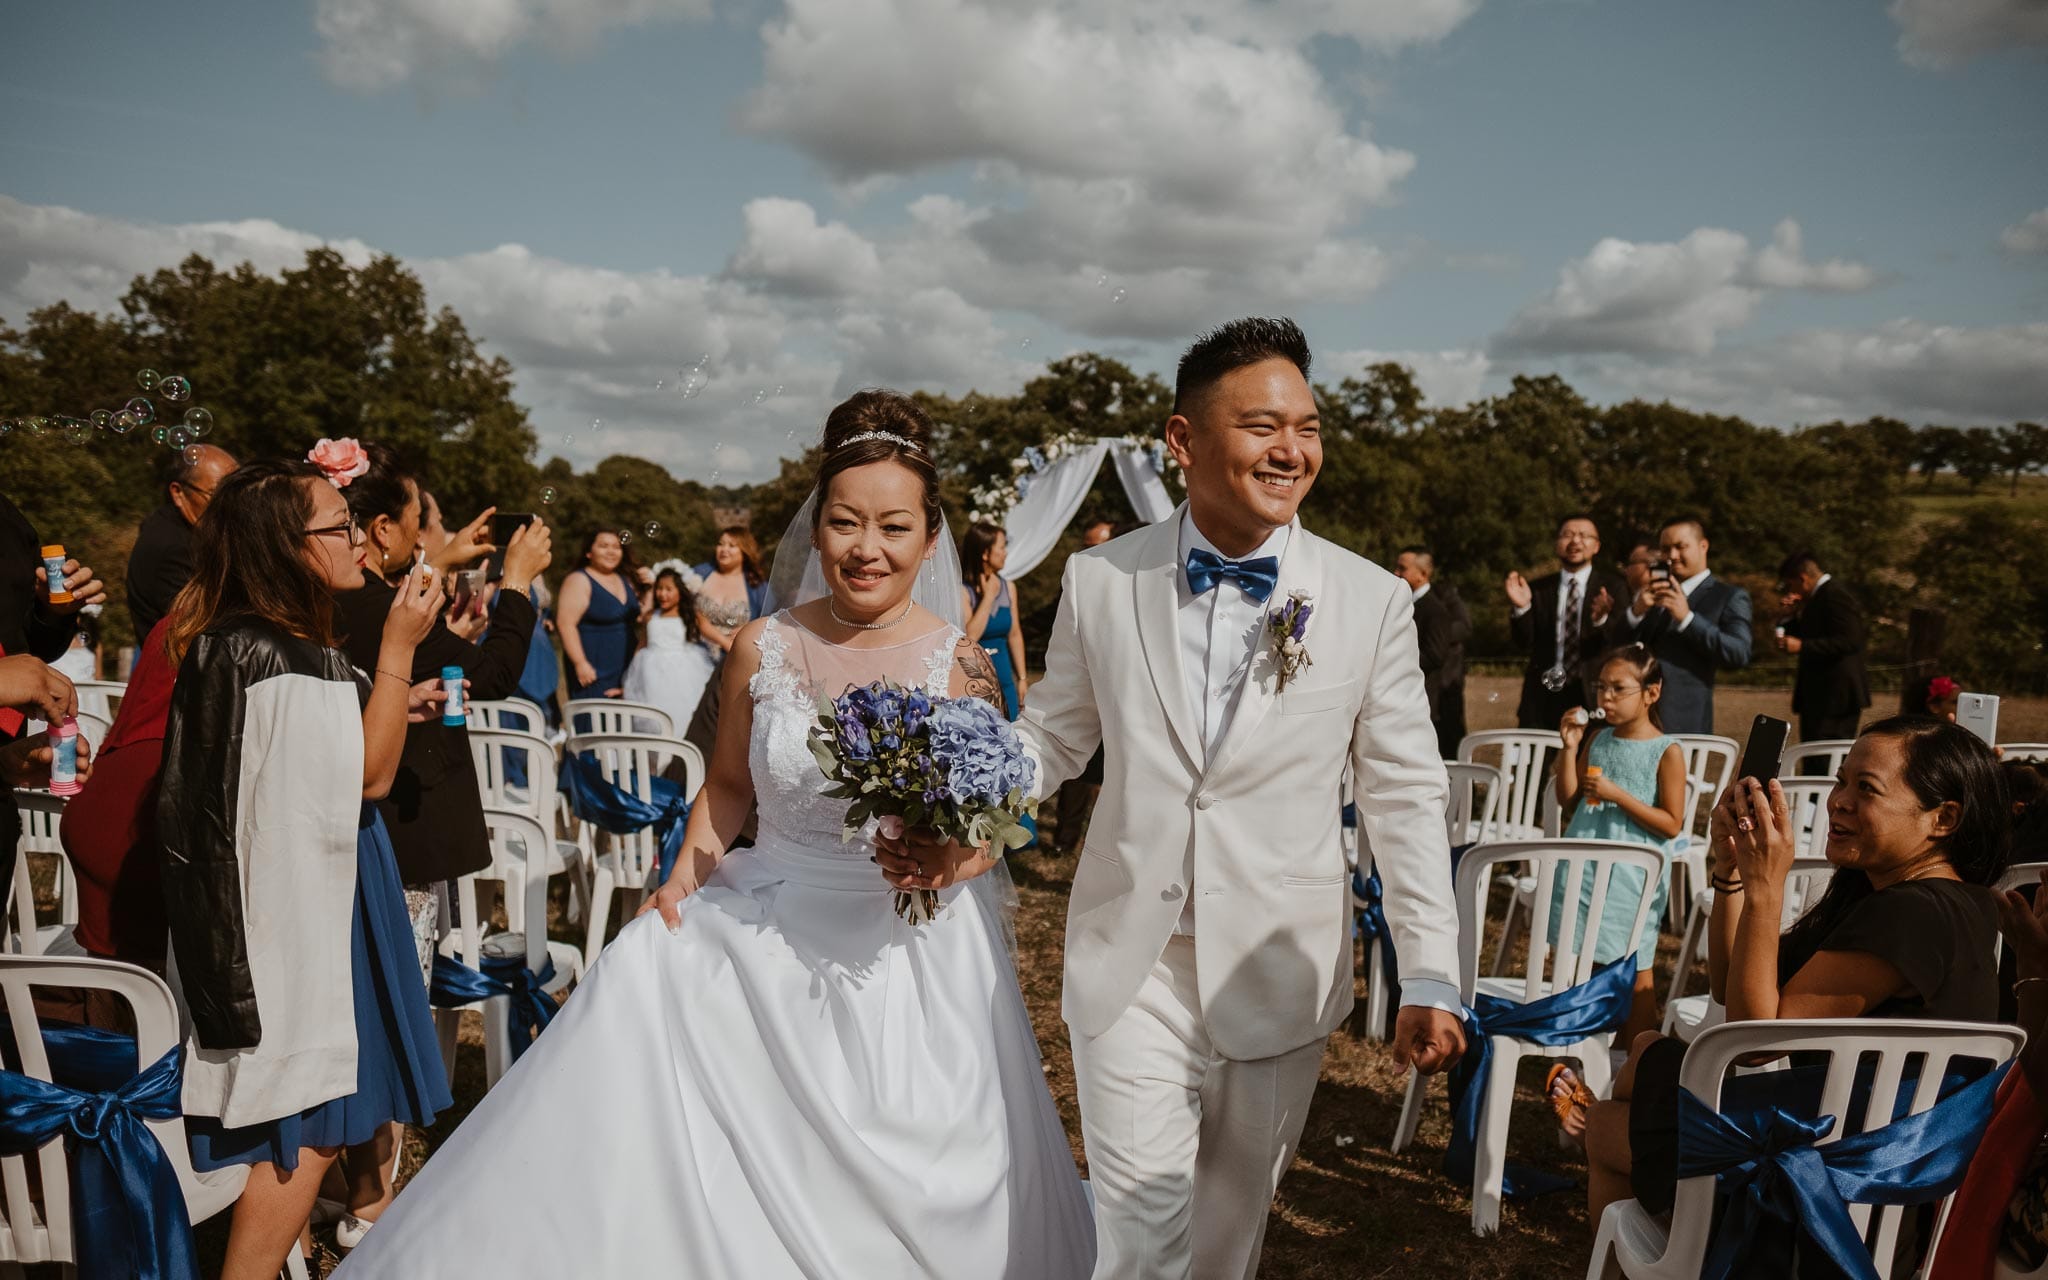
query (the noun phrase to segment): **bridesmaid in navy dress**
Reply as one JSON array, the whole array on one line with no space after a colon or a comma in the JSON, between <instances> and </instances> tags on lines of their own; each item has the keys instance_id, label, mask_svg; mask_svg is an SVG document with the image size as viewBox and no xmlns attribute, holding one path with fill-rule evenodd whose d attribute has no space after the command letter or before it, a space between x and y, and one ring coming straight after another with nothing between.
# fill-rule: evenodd
<instances>
[{"instance_id":1,"label":"bridesmaid in navy dress","mask_svg":"<svg viewBox=\"0 0 2048 1280\"><path fill-rule=\"evenodd\" d=\"M598 529L586 539L583 567L566 578L558 597L558 630L570 668L570 699L622 697L624 676L631 648L630 621L639 615L638 591L632 576L634 569L616 530Z\"/></svg>"},{"instance_id":2,"label":"bridesmaid in navy dress","mask_svg":"<svg viewBox=\"0 0 2048 1280\"><path fill-rule=\"evenodd\" d=\"M1002 692L1006 717L1014 722L1020 714L1027 685L1021 624L1017 617L1014 586L999 576L1006 562L1007 538L1002 528L985 522L971 525L960 546L965 604L967 637L987 651ZM1027 847L1036 847L1036 825L1027 818L1026 823L1033 831L1033 840Z\"/></svg>"}]
</instances>

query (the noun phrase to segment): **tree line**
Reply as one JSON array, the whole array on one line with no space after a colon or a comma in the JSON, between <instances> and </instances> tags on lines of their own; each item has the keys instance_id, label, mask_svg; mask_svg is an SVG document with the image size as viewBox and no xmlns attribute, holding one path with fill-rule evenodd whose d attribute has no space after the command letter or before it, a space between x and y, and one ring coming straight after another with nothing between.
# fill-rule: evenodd
<instances>
[{"instance_id":1,"label":"tree line","mask_svg":"<svg viewBox=\"0 0 2048 1280\"><path fill-rule=\"evenodd\" d=\"M2048 469L2048 429L2033 423L1975 429L1877 418L1788 429L1646 401L1596 406L1556 375L1516 377L1506 393L1455 406L1430 406L1407 368L1388 362L1314 384L1323 419L1324 466L1302 515L1321 534L1385 564L1402 545L1425 544L1473 608L1475 656L1507 654L1503 576L1545 567L1559 517L1582 510L1598 521L1610 560L1673 514L1695 513L1708 527L1715 570L1752 590L1763 656L1776 615L1775 567L1790 552L1810 549L1863 595L1873 620L1873 660L1900 659L1907 611L1930 606L1949 613L1948 666L1961 677L2014 692L2048 683L2048 588L2029 567L2045 528L2028 503L2010 501L2025 476ZM244 264L224 271L200 256L134 281L110 315L54 304L0 330L0 419L47 423L0 437L4 489L44 532L87 554L115 588L105 630L115 644L130 639L118 579L141 517L160 500L159 472L171 453L146 438L46 425L126 402L142 367L187 376L216 424L207 439L243 457L298 456L320 435L382 440L426 478L452 520L489 506L546 513L570 562L586 531L601 524L634 531L640 560L705 557L724 507L746 507L765 543L777 536L806 494L814 456L784 459L777 475L755 486L713 486L622 454L580 472L561 457L546 458L506 360L482 356L458 314L430 309L418 278L389 256L352 267L331 249L313 249L302 264L270 276ZM1155 434L1171 409L1171 387L1106 355L1082 353L1054 360L1013 395L919 396L933 415L948 512L964 521L973 489L1008 476L1023 450L1055 433ZM1079 543L1079 521L1063 547L1022 586L1028 636L1041 643L1049 628L1058 563ZM1083 516L1131 521L1121 489L1105 467ZM1931 515L1913 501L1939 482L1978 494L1980 499Z\"/></svg>"}]
</instances>

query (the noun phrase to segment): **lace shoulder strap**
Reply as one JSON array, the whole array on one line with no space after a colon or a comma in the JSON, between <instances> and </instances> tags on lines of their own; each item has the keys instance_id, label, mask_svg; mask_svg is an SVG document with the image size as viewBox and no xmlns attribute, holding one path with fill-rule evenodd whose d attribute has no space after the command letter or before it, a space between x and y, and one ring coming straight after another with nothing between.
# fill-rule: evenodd
<instances>
[{"instance_id":1,"label":"lace shoulder strap","mask_svg":"<svg viewBox=\"0 0 2048 1280\"><path fill-rule=\"evenodd\" d=\"M781 628L782 612L767 618L756 641L761 660L758 670L750 679L749 690L757 703L779 696L794 696L800 689L800 676L788 664L788 642Z\"/></svg>"},{"instance_id":2,"label":"lace shoulder strap","mask_svg":"<svg viewBox=\"0 0 2048 1280\"><path fill-rule=\"evenodd\" d=\"M927 658L927 671L926 694L933 699L941 699L949 696L954 653L964 633L955 628L948 627L939 639L938 646Z\"/></svg>"}]
</instances>

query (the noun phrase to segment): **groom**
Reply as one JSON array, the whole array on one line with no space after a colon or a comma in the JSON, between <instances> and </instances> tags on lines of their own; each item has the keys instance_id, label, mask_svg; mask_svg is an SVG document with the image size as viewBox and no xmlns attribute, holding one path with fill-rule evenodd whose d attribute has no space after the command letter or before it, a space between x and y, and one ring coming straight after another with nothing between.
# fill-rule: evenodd
<instances>
[{"instance_id":1,"label":"groom","mask_svg":"<svg viewBox=\"0 0 2048 1280\"><path fill-rule=\"evenodd\" d=\"M1399 578L1303 529L1295 516L1321 465L1318 413L1307 379L1311 355L1300 329L1286 319L1241 319L1201 338L1181 358L1166 442L1185 473L1189 501L1171 518L1070 558L1046 664L1017 729L1039 764L1037 790L1048 795L1104 747L1106 775L1071 890L1063 993L1096 1208L1099 1277L1248 1277L1255 1274L1272 1196L1299 1140L1326 1039L1354 1003L1350 891L1340 836L1340 783L1351 775L1364 837L1382 877L1403 985L1395 1042L1396 1059L1430 1073L1452 1065L1464 1049L1457 1009L1456 921L1443 816L1447 789L1418 662L1410 589ZM1268 617L1296 599L1310 614L1293 659L1282 653Z\"/></svg>"}]
</instances>

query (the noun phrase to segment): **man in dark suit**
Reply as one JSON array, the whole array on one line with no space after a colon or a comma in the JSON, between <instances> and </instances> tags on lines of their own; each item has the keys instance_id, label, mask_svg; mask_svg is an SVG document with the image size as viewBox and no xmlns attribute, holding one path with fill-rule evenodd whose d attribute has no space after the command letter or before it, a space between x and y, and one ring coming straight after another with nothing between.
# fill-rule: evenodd
<instances>
[{"instance_id":1,"label":"man in dark suit","mask_svg":"<svg viewBox=\"0 0 2048 1280\"><path fill-rule=\"evenodd\" d=\"M1798 657L1792 707L1799 720L1801 741L1849 739L1855 737L1862 710L1871 705L1864 656L1868 632L1861 605L1846 587L1824 572L1813 552L1802 552L1789 557L1780 570L1781 591L1800 598L1799 610L1784 626L1777 647Z\"/></svg>"},{"instance_id":2,"label":"man in dark suit","mask_svg":"<svg viewBox=\"0 0 2048 1280\"><path fill-rule=\"evenodd\" d=\"M1701 520L1688 516L1668 520L1658 531L1663 564L1653 570L1651 583L1634 597L1622 620L1622 639L1643 642L1656 654L1665 671L1659 707L1665 732L1677 734L1713 734L1713 693L1717 670L1746 667L1752 652L1752 605L1747 591L1713 576L1706 563L1710 545Z\"/></svg>"},{"instance_id":3,"label":"man in dark suit","mask_svg":"<svg viewBox=\"0 0 2048 1280\"><path fill-rule=\"evenodd\" d=\"M1464 650L1472 628L1468 610L1451 584L1433 584L1434 562L1432 553L1419 545L1403 549L1396 558L1395 573L1412 587L1421 672L1424 678L1431 718L1437 733L1441 758L1453 761L1466 730L1464 702Z\"/></svg>"},{"instance_id":4,"label":"man in dark suit","mask_svg":"<svg viewBox=\"0 0 2048 1280\"><path fill-rule=\"evenodd\" d=\"M127 568L128 603L137 644L142 642L195 572L189 554L192 531L219 483L239 465L234 457L219 447L202 444L169 453L163 478L166 501L143 519Z\"/></svg>"},{"instance_id":5,"label":"man in dark suit","mask_svg":"<svg viewBox=\"0 0 2048 1280\"><path fill-rule=\"evenodd\" d=\"M1597 673L1591 669L1610 642L1608 633L1614 605L1628 595L1620 577L1594 563L1600 548L1599 530L1590 517L1574 513L1559 523L1555 547L1561 570L1528 583L1519 573L1509 573L1504 590L1511 607L1510 634L1517 649L1529 654L1517 715L1519 727L1555 730L1567 709L1593 706L1591 683Z\"/></svg>"}]
</instances>

